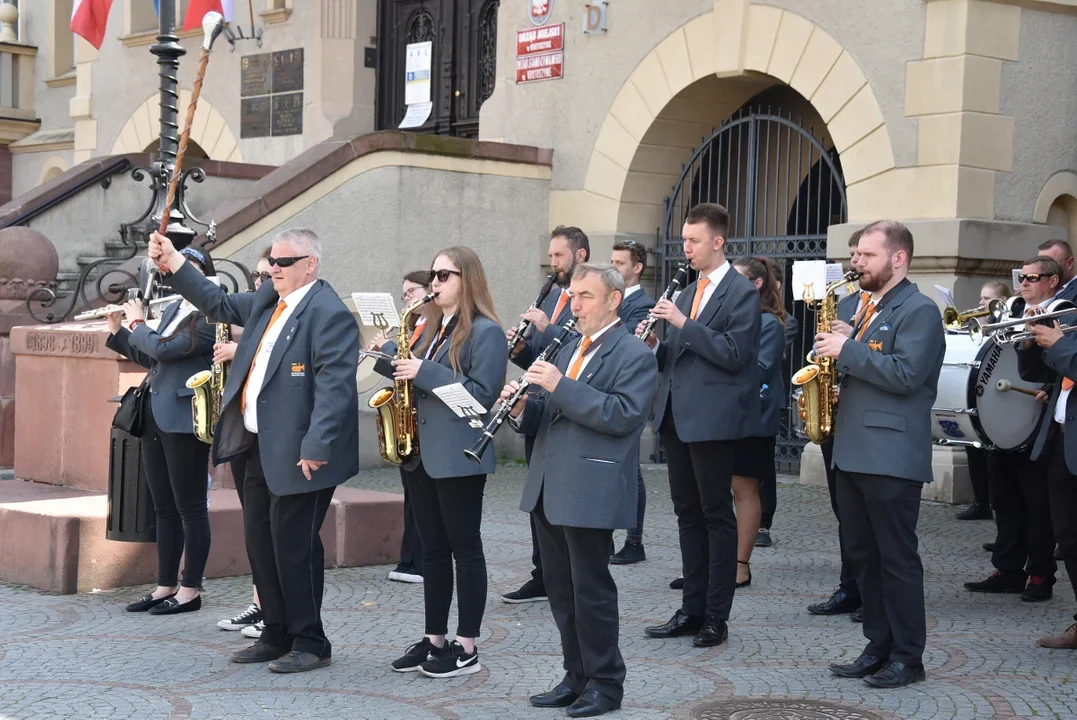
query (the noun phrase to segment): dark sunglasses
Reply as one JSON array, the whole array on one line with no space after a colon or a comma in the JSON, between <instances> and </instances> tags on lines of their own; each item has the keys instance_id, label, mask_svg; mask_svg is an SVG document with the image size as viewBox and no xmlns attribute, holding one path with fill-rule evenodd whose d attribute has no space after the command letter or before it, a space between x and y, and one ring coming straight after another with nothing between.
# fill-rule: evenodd
<instances>
[{"instance_id":1,"label":"dark sunglasses","mask_svg":"<svg viewBox=\"0 0 1077 720\"><path fill-rule=\"evenodd\" d=\"M256 281L258 280L267 281L271 279L272 277L271 273L267 272L256 272L252 274L252 279Z\"/></svg>"},{"instance_id":2,"label":"dark sunglasses","mask_svg":"<svg viewBox=\"0 0 1077 720\"><path fill-rule=\"evenodd\" d=\"M271 266L278 266L284 268L290 267L300 260L310 257L309 255L304 255L302 256L298 256L275 258L271 256L266 259Z\"/></svg>"},{"instance_id":3,"label":"dark sunglasses","mask_svg":"<svg viewBox=\"0 0 1077 720\"><path fill-rule=\"evenodd\" d=\"M1053 276L1053 273L1048 274L1042 273L1023 273L1018 275L1018 280L1021 284L1026 281L1030 283L1034 283L1038 282L1042 279Z\"/></svg>"},{"instance_id":4,"label":"dark sunglasses","mask_svg":"<svg viewBox=\"0 0 1077 720\"><path fill-rule=\"evenodd\" d=\"M443 269L441 270L430 270L428 277L428 283L432 283L436 277L441 282L447 282L451 275L461 276L461 272L453 270Z\"/></svg>"}]
</instances>

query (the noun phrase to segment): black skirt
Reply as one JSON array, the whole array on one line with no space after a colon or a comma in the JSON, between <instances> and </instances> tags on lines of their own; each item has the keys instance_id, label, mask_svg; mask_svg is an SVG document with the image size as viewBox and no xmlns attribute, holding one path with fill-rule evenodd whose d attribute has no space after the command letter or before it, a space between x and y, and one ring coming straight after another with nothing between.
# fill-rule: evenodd
<instances>
[{"instance_id":1,"label":"black skirt","mask_svg":"<svg viewBox=\"0 0 1077 720\"><path fill-rule=\"evenodd\" d=\"M775 473L774 457L776 438L773 436L744 438L736 443L734 463L734 475L753 478L760 480L767 478Z\"/></svg>"}]
</instances>

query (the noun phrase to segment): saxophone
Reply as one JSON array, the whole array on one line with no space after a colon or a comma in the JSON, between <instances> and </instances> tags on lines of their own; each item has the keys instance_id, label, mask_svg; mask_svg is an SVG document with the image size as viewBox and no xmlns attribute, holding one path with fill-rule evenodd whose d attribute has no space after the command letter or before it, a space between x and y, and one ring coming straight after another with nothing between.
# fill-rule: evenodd
<instances>
[{"instance_id":1,"label":"saxophone","mask_svg":"<svg viewBox=\"0 0 1077 720\"><path fill-rule=\"evenodd\" d=\"M368 401L368 406L378 412L377 429L380 454L386 462L396 465L402 465L419 454L419 445L416 430L417 409L414 400L411 380L393 380L393 388L384 388L375 393ZM418 308L434 299L438 293L430 293L406 306L400 315L396 359L410 359L411 353L408 319Z\"/></svg>"},{"instance_id":2,"label":"saxophone","mask_svg":"<svg viewBox=\"0 0 1077 720\"><path fill-rule=\"evenodd\" d=\"M208 444L213 444L215 426L220 418L221 404L226 378L226 372L223 363L214 363L211 369L198 372L186 381L186 387L193 389L192 408L194 433L198 439ZM216 327L216 344L231 342L230 326L226 323L217 323Z\"/></svg>"},{"instance_id":3,"label":"saxophone","mask_svg":"<svg viewBox=\"0 0 1077 720\"><path fill-rule=\"evenodd\" d=\"M812 442L820 445L834 434L834 409L837 401L836 394L835 360L831 358L816 358L811 349L806 357L808 364L791 377L792 385L801 388L797 403L798 414L805 427L805 433ZM858 279L862 273L852 270L845 274L841 280L827 285L823 298L817 301L810 293L810 288L805 288L804 299L809 308L814 305L816 309L816 334L831 332L833 322L837 319L837 289Z\"/></svg>"}]
</instances>

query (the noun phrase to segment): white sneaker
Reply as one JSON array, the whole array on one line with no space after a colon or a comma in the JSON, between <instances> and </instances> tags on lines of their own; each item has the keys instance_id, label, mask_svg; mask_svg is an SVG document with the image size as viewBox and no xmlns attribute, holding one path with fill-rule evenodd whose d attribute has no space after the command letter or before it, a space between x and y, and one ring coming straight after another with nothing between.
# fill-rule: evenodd
<instances>
[{"instance_id":1,"label":"white sneaker","mask_svg":"<svg viewBox=\"0 0 1077 720\"><path fill-rule=\"evenodd\" d=\"M255 604L250 604L246 610L233 618L221 620L217 623L217 627L223 630L232 631L242 630L261 621L262 614L259 608Z\"/></svg>"},{"instance_id":2,"label":"white sneaker","mask_svg":"<svg viewBox=\"0 0 1077 720\"><path fill-rule=\"evenodd\" d=\"M254 639L259 639L265 627L264 621L260 621L255 624L242 628L241 634L246 637Z\"/></svg>"},{"instance_id":3,"label":"white sneaker","mask_svg":"<svg viewBox=\"0 0 1077 720\"><path fill-rule=\"evenodd\" d=\"M415 583L420 584L424 582L423 575L394 571L389 572L388 580L409 583Z\"/></svg>"}]
</instances>

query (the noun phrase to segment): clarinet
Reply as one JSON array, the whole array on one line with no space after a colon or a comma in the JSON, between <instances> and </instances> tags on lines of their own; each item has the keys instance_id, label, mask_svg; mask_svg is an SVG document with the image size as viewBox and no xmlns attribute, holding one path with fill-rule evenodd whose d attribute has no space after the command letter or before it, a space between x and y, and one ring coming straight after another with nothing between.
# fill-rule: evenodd
<instances>
[{"instance_id":1,"label":"clarinet","mask_svg":"<svg viewBox=\"0 0 1077 720\"><path fill-rule=\"evenodd\" d=\"M478 464L482 463L482 457L498 430L508 418L511 411L527 392L530 384L521 376L517 390L509 399L503 402L484 429L481 438L469 449L464 451L465 456L474 463ZM576 321L573 317L563 326L558 334L548 346L540 354L534 362L546 361L552 363L563 344L575 329Z\"/></svg>"},{"instance_id":2,"label":"clarinet","mask_svg":"<svg viewBox=\"0 0 1077 720\"><path fill-rule=\"evenodd\" d=\"M687 278L687 273L688 263L684 263L679 268L670 284L666 289L660 299L670 300L675 292L682 286ZM658 319L649 313L642 330L636 334L636 337L644 341L652 331Z\"/></svg>"},{"instance_id":3,"label":"clarinet","mask_svg":"<svg viewBox=\"0 0 1077 720\"><path fill-rule=\"evenodd\" d=\"M535 301L531 307L536 308L540 306L545 300L556 281L558 273L555 271L550 273L542 287ZM518 342L532 325L531 321L522 319L515 329L512 337L508 342L508 351L510 355Z\"/></svg>"}]
</instances>

